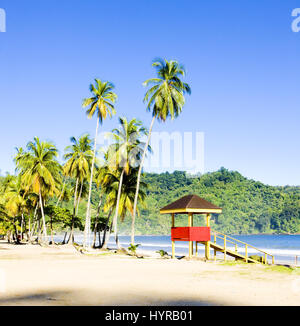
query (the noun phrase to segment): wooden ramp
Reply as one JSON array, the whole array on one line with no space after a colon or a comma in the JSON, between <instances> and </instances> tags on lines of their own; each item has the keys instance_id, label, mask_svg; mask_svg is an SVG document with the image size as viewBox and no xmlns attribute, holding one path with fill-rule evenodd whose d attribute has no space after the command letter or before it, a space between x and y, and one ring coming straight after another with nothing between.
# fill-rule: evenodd
<instances>
[{"instance_id":1,"label":"wooden ramp","mask_svg":"<svg viewBox=\"0 0 300 326\"><path fill-rule=\"evenodd\" d=\"M210 246L213 249L217 252L221 252L236 259L237 260L242 260L247 262L258 263L260 262L258 261L248 257L248 258L240 253L230 250L225 250L224 247L221 246L217 244L211 243Z\"/></svg>"},{"instance_id":2,"label":"wooden ramp","mask_svg":"<svg viewBox=\"0 0 300 326\"><path fill-rule=\"evenodd\" d=\"M274 264L274 256L259 249L251 245L231 237L221 233L214 231L213 234L213 241L209 242L209 247L214 250L214 258L216 261L216 255L218 251L224 254L224 261L226 261L226 257L229 256L234 258L237 260L241 260L247 263L259 263L266 264L270 263ZM254 259L249 256L249 247L254 252L253 255L260 257L260 260ZM206 245L208 243L202 242L199 243ZM231 248L234 247L234 249Z\"/></svg>"}]
</instances>

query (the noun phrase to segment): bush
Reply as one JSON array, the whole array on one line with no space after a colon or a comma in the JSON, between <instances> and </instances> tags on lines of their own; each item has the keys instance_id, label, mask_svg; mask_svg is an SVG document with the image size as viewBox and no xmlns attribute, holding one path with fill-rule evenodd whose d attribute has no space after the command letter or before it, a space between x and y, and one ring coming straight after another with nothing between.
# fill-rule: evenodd
<instances>
[{"instance_id":1,"label":"bush","mask_svg":"<svg viewBox=\"0 0 300 326\"><path fill-rule=\"evenodd\" d=\"M140 245L141 244L137 244L135 245L131 244L129 248L128 246L128 251L135 255L136 255L136 251L137 249Z\"/></svg>"},{"instance_id":2,"label":"bush","mask_svg":"<svg viewBox=\"0 0 300 326\"><path fill-rule=\"evenodd\" d=\"M163 250L160 250L155 252L160 254L162 258L169 255L168 254L167 252Z\"/></svg>"}]
</instances>

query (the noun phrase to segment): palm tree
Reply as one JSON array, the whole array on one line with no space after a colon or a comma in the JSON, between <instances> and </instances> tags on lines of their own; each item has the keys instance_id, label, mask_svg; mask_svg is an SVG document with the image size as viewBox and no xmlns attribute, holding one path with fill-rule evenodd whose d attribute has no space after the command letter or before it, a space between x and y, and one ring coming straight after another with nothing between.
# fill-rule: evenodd
<instances>
[{"instance_id":1,"label":"palm tree","mask_svg":"<svg viewBox=\"0 0 300 326\"><path fill-rule=\"evenodd\" d=\"M120 178L120 170L115 170L117 171L111 173L109 177L110 183L108 189L107 187L108 192L105 205L104 206L104 211L110 211L113 209L118 210L122 222L129 211L132 217L133 215L133 206L136 190L137 178L138 172L138 168L132 168L130 174L124 174L123 182L122 183L121 195L119 199L119 204L117 207L117 201L119 192ZM139 202L143 204L146 197L145 189L147 188L146 183L142 182L140 184L140 189L138 197ZM111 228L116 228L113 224ZM137 211L138 215L139 213L138 209ZM117 231L114 229L115 233Z\"/></svg>"},{"instance_id":2,"label":"palm tree","mask_svg":"<svg viewBox=\"0 0 300 326\"><path fill-rule=\"evenodd\" d=\"M77 214L80 201L82 194L84 182L88 179L90 172L91 166L93 159L93 155L91 143L92 142L88 135L84 135L77 140L74 136L70 138L72 145L66 147L65 151L68 152L64 155L64 159L68 161L64 164L64 175L75 178L76 182L75 184L74 197L73 220L74 221ZM71 229L69 244L73 242L74 223L73 222ZM78 196L77 196L79 184L80 184L80 191Z\"/></svg>"},{"instance_id":3,"label":"palm tree","mask_svg":"<svg viewBox=\"0 0 300 326\"><path fill-rule=\"evenodd\" d=\"M113 92L114 86L111 82L103 82L99 79L95 79L95 85L91 84L90 86L90 90L93 95L92 97L84 99L83 104L83 108L88 107L86 112L87 116L91 119L96 112L97 118L97 122L95 135L94 146L94 152L90 175L90 179L88 201L87 205L85 226L84 235L84 248L87 244L87 241L90 237L90 214L91 196L93 179L93 175L96 156L97 142L99 123L103 124L102 123L108 116L112 117L116 112L114 106L114 104L117 99L117 95Z\"/></svg>"},{"instance_id":4,"label":"palm tree","mask_svg":"<svg viewBox=\"0 0 300 326\"><path fill-rule=\"evenodd\" d=\"M146 87L152 85L146 93L144 100L147 104L147 110L152 112L153 118L149 130L148 139L146 143L138 173L137 180L137 184L133 212L133 222L134 224L136 213L140 182L142 170L148 147L150 143L151 135L154 123L156 119L165 122L168 117L172 119L176 118L180 114L185 103L185 93L191 94L190 86L186 83L182 82L181 77L185 77L185 72L184 67L174 60L169 61L160 59L156 59L152 65L157 70L157 77L147 80L142 84ZM131 240L133 246L134 244L134 227L133 225Z\"/></svg>"},{"instance_id":5,"label":"palm tree","mask_svg":"<svg viewBox=\"0 0 300 326\"><path fill-rule=\"evenodd\" d=\"M104 154L104 162L102 162L96 172L95 179L97 187L101 189L100 197L99 201L95 223L96 223L97 225L100 212L100 208L102 204L102 200L105 195L109 194L111 190L112 178L111 170L109 166L109 161L111 161L109 158L110 152L108 149ZM103 240L101 246L102 248L107 249L108 238L107 237L107 231L110 231L110 219L112 212L112 208L110 208L108 213L104 230Z\"/></svg>"},{"instance_id":6,"label":"palm tree","mask_svg":"<svg viewBox=\"0 0 300 326\"><path fill-rule=\"evenodd\" d=\"M9 215L13 220L13 224L16 236L17 243L19 243L19 239L18 234L16 222L17 222L17 218L21 216L22 217L21 224L21 238L22 240L23 226L24 216L24 212L26 209L26 201L24 198L24 190L23 188L22 190L20 177L15 177L15 178L11 180L11 181L7 187L4 198L5 198L5 207Z\"/></svg>"},{"instance_id":7,"label":"palm tree","mask_svg":"<svg viewBox=\"0 0 300 326\"><path fill-rule=\"evenodd\" d=\"M109 156L111 161L109 164L112 170L120 169L120 177L116 205L117 208L119 207L120 200L124 174L128 175L130 172L130 167L136 165L136 162L139 157L137 157L142 151L145 144L141 142L140 137L147 134L147 130L142 126L142 122L134 119L128 122L126 118L119 118L120 128L118 129L114 129L109 135L114 139L115 143L111 145L109 149L111 153ZM121 249L118 237L118 230L117 226L119 209L117 209L116 208L115 213L113 221L113 225L117 247Z\"/></svg>"},{"instance_id":8,"label":"palm tree","mask_svg":"<svg viewBox=\"0 0 300 326\"><path fill-rule=\"evenodd\" d=\"M27 152L25 152L21 155L17 155L16 159L17 169L21 172L22 182L25 189L25 194L31 191L35 193L39 196L39 200L43 223L43 235L45 242L47 239L47 234L44 210L45 202L47 197L52 197L58 194L58 186L61 182L60 171L61 173L61 167L57 160L58 152L55 146L49 142L41 142L38 137L35 137L33 142L29 142L27 145Z\"/></svg>"}]
</instances>

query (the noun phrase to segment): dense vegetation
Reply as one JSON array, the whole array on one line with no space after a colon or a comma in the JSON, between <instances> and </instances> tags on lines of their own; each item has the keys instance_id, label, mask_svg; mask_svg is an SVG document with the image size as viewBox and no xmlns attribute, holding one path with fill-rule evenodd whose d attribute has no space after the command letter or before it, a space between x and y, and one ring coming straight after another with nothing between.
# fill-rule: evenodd
<instances>
[{"instance_id":1,"label":"dense vegetation","mask_svg":"<svg viewBox=\"0 0 300 326\"><path fill-rule=\"evenodd\" d=\"M173 173L145 173L142 179L148 186L145 205L141 206L140 215L136 221L136 234L170 234L171 218L167 215L159 215L159 209L182 196L189 194L196 194L223 208L223 214L213 215L212 224L213 229L229 234L278 233L300 233L300 187L277 187L265 185L259 182L245 178L240 173L222 168L218 171L195 177L187 176L185 172L177 171ZM47 226L50 222L50 216L54 217L53 223L55 232L68 231L71 224L73 204L72 200L63 202L57 214L53 214L55 200L50 200L45 210ZM96 216L101 190L94 184L91 198L92 208L92 216ZM78 215L77 230L81 229L84 223L87 201L85 197L79 208ZM122 234L130 234L131 224L131 216L129 212L119 227ZM185 214L176 216L176 226L184 226L187 222ZM204 218L200 215L195 217L195 225L204 225ZM107 213L101 207L99 216L102 221L106 221ZM0 184L5 181L5 177L0 177Z\"/></svg>"},{"instance_id":2,"label":"dense vegetation","mask_svg":"<svg viewBox=\"0 0 300 326\"><path fill-rule=\"evenodd\" d=\"M265 185L263 183L247 179L237 172L229 171L222 167L219 171L206 174L200 177L188 178L184 172L177 171L173 173L165 173L159 174L147 173L144 177L145 182L149 185L146 203L148 208L141 211L141 217L137 219L136 229L139 234L169 234L171 219L168 215L159 215L159 209L182 196L189 194L196 194L209 201L223 208L223 214L214 216L212 223L213 228L228 234L278 233L296 233L300 232L300 187L277 187ZM186 215L176 217L176 223L178 226L187 224ZM121 230L126 233L129 229L129 220L125 220ZM197 223L199 225L204 222L204 218L199 215Z\"/></svg>"}]
</instances>

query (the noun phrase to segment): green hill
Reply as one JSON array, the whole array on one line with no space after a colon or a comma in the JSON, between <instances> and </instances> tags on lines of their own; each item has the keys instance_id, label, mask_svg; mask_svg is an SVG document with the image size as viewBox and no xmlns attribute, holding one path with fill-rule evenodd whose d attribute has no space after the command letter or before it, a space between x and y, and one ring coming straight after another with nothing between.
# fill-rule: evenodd
<instances>
[{"instance_id":1,"label":"green hill","mask_svg":"<svg viewBox=\"0 0 300 326\"><path fill-rule=\"evenodd\" d=\"M213 216L212 227L216 230L229 234L277 233L295 233L300 232L300 187L279 187L269 186L257 181L247 179L237 172L221 168L219 171L205 174L199 177L188 177L185 172L176 171L172 173L167 172L162 174L146 173L144 179L149 185L146 202L147 208L141 210L141 216L137 219L136 228L137 234L170 234L171 219L169 215L159 215L159 209L182 196L189 194L195 194L223 208L223 214ZM131 220L129 215L120 226L122 233L129 233ZM176 226L186 225L187 219L185 215L176 217ZM196 216L195 225L200 225L204 223L204 217Z\"/></svg>"}]
</instances>

